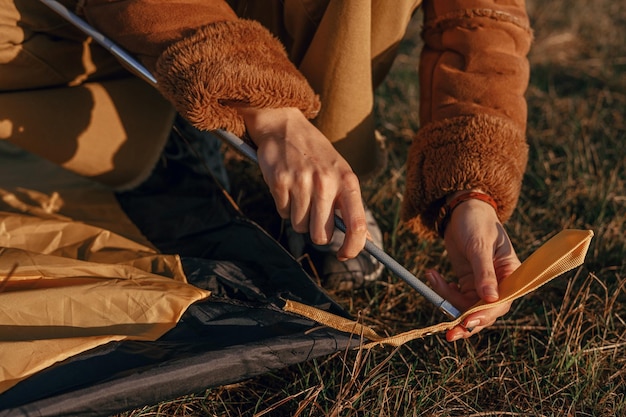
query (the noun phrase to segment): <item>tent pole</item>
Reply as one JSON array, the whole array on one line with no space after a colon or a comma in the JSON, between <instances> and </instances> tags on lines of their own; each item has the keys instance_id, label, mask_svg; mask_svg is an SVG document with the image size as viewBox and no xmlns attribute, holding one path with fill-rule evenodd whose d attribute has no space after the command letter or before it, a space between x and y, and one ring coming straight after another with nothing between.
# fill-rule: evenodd
<instances>
[{"instance_id":1,"label":"tent pole","mask_svg":"<svg viewBox=\"0 0 626 417\"><path fill-rule=\"evenodd\" d=\"M39 0L43 3L93 39L115 56L125 67L150 84L157 88L157 80L143 65L116 44L55 0ZM459 310L416 277L370 240L366 240L365 250L408 284L450 318L456 319L462 314ZM225 130L219 129L212 132L217 136L236 149L258 165L258 159L255 150L240 138ZM346 227L341 218L335 215L335 226L345 233Z\"/></svg>"}]
</instances>

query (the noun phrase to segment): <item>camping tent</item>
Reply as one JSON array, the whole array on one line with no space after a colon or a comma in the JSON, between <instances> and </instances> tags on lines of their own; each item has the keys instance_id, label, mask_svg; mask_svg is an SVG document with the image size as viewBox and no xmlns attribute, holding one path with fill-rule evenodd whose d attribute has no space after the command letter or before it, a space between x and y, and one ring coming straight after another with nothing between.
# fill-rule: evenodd
<instances>
[{"instance_id":1,"label":"camping tent","mask_svg":"<svg viewBox=\"0 0 626 417\"><path fill-rule=\"evenodd\" d=\"M372 346L379 344L400 345L416 338L453 327L474 311L491 307L480 302L453 321L384 338L355 322L311 279L294 258L265 231L241 213L210 174L201 175L174 160L163 159L146 182L131 191L118 194L18 149L1 147L0 152L0 318L0 416L106 415L240 380L275 369L359 345L360 339L349 334L363 334ZM500 303L515 300L583 262L593 231L564 230L549 240L500 284ZM319 327L303 317L310 317L330 327ZM294 302L306 308L292 308Z\"/></svg>"},{"instance_id":2,"label":"camping tent","mask_svg":"<svg viewBox=\"0 0 626 417\"><path fill-rule=\"evenodd\" d=\"M34 239L39 242L25 251L35 263L41 253L50 254L51 248L71 235L76 241L84 230L85 242L72 242L72 250L54 248L55 260L72 262L72 258L84 258L80 262L106 264L109 256L123 246L125 258L132 252L149 252L151 273L166 275L165 270L174 270L178 259L189 285L212 292L209 297L201 297L182 311L180 320L155 341L118 338L74 354L28 375L0 394L0 416L45 415L107 415L237 381L357 345L359 341L347 334L324 328L313 330L314 322L282 311L283 299L297 300L346 317L346 313L311 279L295 259L264 230L244 215L210 175L201 175L174 161L162 161L146 182L136 189L114 195L109 189L65 171L42 159L7 145L0 148L0 239L5 236L0 259L10 266L13 253L5 245L24 246ZM0 345L23 346L43 337L53 346L61 346L72 334L30 333L29 326L7 326L0 322ZM64 233L49 232L29 236L18 244L15 238L26 224L41 232L50 221L67 226ZM5 267L0 273L0 302L13 281ZM94 250L93 227L110 242ZM6 377L6 365L14 359L4 356L0 361L0 369ZM84 261L86 246L99 254ZM155 261L165 253L165 263ZM77 269L68 268L68 279ZM6 232L9 223L13 225L13 233Z\"/></svg>"}]
</instances>

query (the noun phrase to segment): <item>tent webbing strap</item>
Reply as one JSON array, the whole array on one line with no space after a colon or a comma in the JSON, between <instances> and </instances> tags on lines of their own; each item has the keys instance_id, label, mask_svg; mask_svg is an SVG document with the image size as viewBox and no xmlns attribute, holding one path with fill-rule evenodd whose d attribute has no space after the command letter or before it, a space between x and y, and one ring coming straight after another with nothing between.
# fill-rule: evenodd
<instances>
[{"instance_id":1,"label":"tent webbing strap","mask_svg":"<svg viewBox=\"0 0 626 417\"><path fill-rule=\"evenodd\" d=\"M385 345L398 346L418 338L450 329L463 322L468 315L504 303L510 302L531 292L558 276L579 266L583 263L593 235L592 230L579 230L567 229L560 232L545 243L532 254L509 276L501 282L499 288L500 298L497 302L489 303L479 302L453 321L439 323L425 328L411 330L394 336L380 336L371 328L362 324L292 300L287 300L284 310L308 318L321 324L343 332L361 335L369 341L362 346L368 349L378 345Z\"/></svg>"}]
</instances>

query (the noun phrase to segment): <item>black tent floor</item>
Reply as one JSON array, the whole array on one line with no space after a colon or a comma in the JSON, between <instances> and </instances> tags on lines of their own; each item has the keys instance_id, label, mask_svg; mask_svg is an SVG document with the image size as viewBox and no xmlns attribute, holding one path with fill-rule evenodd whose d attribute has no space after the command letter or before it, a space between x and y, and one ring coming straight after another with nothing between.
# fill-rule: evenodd
<instances>
[{"instance_id":1,"label":"black tent floor","mask_svg":"<svg viewBox=\"0 0 626 417\"><path fill-rule=\"evenodd\" d=\"M136 189L116 195L128 216L161 252L180 254L189 283L212 291L210 299L191 305L176 327L155 342L126 341L110 343L56 364L19 383L0 395L0 416L105 416L231 383L356 346L359 340L330 329L315 329L315 323L284 312L282 308L285 299L292 299L347 317L347 313L304 271L299 263L262 228L242 214L212 177L199 175L172 160L156 168L150 179Z\"/></svg>"}]
</instances>

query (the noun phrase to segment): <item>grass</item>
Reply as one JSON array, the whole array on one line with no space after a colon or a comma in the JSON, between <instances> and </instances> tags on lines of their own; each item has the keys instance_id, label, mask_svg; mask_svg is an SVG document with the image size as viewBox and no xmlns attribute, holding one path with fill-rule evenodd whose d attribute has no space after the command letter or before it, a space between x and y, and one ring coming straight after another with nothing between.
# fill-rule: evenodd
<instances>
[{"instance_id":1,"label":"grass","mask_svg":"<svg viewBox=\"0 0 626 417\"><path fill-rule=\"evenodd\" d=\"M581 0L529 1L528 7L536 35L530 58L533 73L528 91L530 159L517 210L506 226L520 258L524 259L552 235L565 228L593 229L595 234L584 266L568 273L514 303L510 313L470 340L449 343L439 334L396 348L341 352L236 384L208 390L201 396L191 396L129 412L125 416L476 416L626 416L626 122L626 3L602 0L591 3ZM404 157L417 126L418 85L414 75L419 49L419 18L411 27L388 80L377 90L376 109L380 130L387 138L390 155L387 171L364 185L364 194L385 233L385 250L418 276L431 267L450 272L441 242L421 242L398 226L398 213L403 191ZM361 315L381 332L395 333L417 326L424 326L440 319L433 309L395 278L390 275L368 289L333 295L352 313Z\"/></svg>"}]
</instances>

